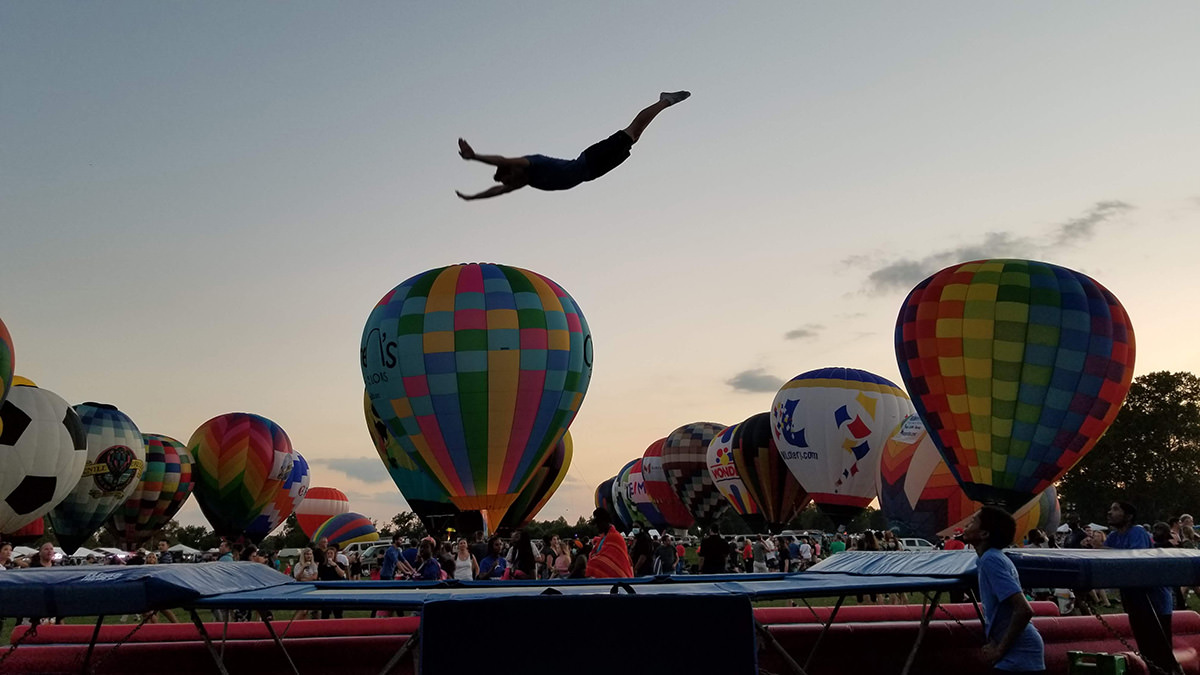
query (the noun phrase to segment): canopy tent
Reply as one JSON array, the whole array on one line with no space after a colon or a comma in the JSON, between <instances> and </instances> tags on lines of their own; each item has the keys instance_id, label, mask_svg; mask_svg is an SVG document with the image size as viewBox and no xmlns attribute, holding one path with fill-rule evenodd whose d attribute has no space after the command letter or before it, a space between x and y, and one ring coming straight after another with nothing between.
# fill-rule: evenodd
<instances>
[{"instance_id":1,"label":"canopy tent","mask_svg":"<svg viewBox=\"0 0 1200 675\"><path fill-rule=\"evenodd\" d=\"M200 550L180 543L169 548L168 550L173 553L181 553L187 555L199 555L204 552Z\"/></svg>"},{"instance_id":2,"label":"canopy tent","mask_svg":"<svg viewBox=\"0 0 1200 675\"><path fill-rule=\"evenodd\" d=\"M13 547L13 556L29 556L36 555L39 550L25 546L19 545Z\"/></svg>"},{"instance_id":3,"label":"canopy tent","mask_svg":"<svg viewBox=\"0 0 1200 675\"><path fill-rule=\"evenodd\" d=\"M80 546L70 557L74 559L86 559L89 555L94 557L101 558L105 557L105 553L94 551Z\"/></svg>"}]
</instances>

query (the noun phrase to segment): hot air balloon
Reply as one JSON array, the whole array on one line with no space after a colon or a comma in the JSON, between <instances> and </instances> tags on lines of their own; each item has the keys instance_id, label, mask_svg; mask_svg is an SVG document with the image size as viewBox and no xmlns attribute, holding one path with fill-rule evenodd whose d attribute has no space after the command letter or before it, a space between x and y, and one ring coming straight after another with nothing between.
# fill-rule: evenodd
<instances>
[{"instance_id":1,"label":"hot air balloon","mask_svg":"<svg viewBox=\"0 0 1200 675\"><path fill-rule=\"evenodd\" d=\"M914 413L906 417L894 431L884 446L881 456L877 484L877 491L881 510L888 520L889 527L902 537L921 537L934 542L938 534L955 524L964 522L981 506L967 497L945 463L927 431L919 415Z\"/></svg>"},{"instance_id":2,"label":"hot air balloon","mask_svg":"<svg viewBox=\"0 0 1200 675\"><path fill-rule=\"evenodd\" d=\"M776 396L771 411L771 421L776 443L790 471L807 490L819 509L839 525L846 525L875 498L875 479L882 448L890 433L912 409L908 396L896 385L883 378L865 371L847 368L827 368L803 373L785 384Z\"/></svg>"},{"instance_id":3,"label":"hot air balloon","mask_svg":"<svg viewBox=\"0 0 1200 675\"><path fill-rule=\"evenodd\" d=\"M691 514L672 488L662 464L662 450L666 440L665 436L651 444L642 456L642 474L646 492L668 527L688 530L695 522Z\"/></svg>"},{"instance_id":4,"label":"hot air balloon","mask_svg":"<svg viewBox=\"0 0 1200 675\"><path fill-rule=\"evenodd\" d=\"M389 474L410 507L429 532L439 531L432 519L442 516L453 516L459 513L458 508L451 502L449 493L417 466L397 441L372 405L368 394L364 393L364 413L372 441Z\"/></svg>"},{"instance_id":5,"label":"hot air balloon","mask_svg":"<svg viewBox=\"0 0 1200 675\"><path fill-rule=\"evenodd\" d=\"M56 536L63 550L72 554L93 534L98 530L115 510L121 508L138 486L145 464L145 446L141 432L130 418L112 405L89 402L74 406L87 436L88 458L81 478L69 495L48 514Z\"/></svg>"},{"instance_id":6,"label":"hot air balloon","mask_svg":"<svg viewBox=\"0 0 1200 675\"><path fill-rule=\"evenodd\" d=\"M15 364L13 343L10 333L2 320L0 320L0 406L4 402L12 385Z\"/></svg>"},{"instance_id":7,"label":"hot air balloon","mask_svg":"<svg viewBox=\"0 0 1200 675\"><path fill-rule=\"evenodd\" d=\"M150 538L170 521L191 494L194 487L192 475L192 460L183 444L171 437L155 434L142 434L146 452L145 467L137 487L126 502L116 509L107 521L106 526L112 534L122 540L129 551Z\"/></svg>"},{"instance_id":8,"label":"hot air balloon","mask_svg":"<svg viewBox=\"0 0 1200 675\"><path fill-rule=\"evenodd\" d=\"M612 522L616 524L620 522L617 517L613 500L613 485L616 479L615 476L600 483L597 487L594 497L595 508L599 509L603 509L609 513Z\"/></svg>"},{"instance_id":9,"label":"hot air balloon","mask_svg":"<svg viewBox=\"0 0 1200 675\"><path fill-rule=\"evenodd\" d=\"M1090 450L1115 417L1131 385L1135 351L1133 330L1124 308L1109 291L1085 275L1052 264L1022 260L984 260L951 266L926 279L911 291L901 307L895 331L895 347L902 378L943 457L971 500L1003 506L1011 513L1060 478Z\"/></svg>"},{"instance_id":10,"label":"hot air balloon","mask_svg":"<svg viewBox=\"0 0 1200 675\"><path fill-rule=\"evenodd\" d=\"M300 529L313 541L316 530L328 520L334 516L349 512L349 500L343 492L335 488L329 487L311 487L307 492L305 499L296 507L295 512Z\"/></svg>"},{"instance_id":11,"label":"hot air balloon","mask_svg":"<svg viewBox=\"0 0 1200 675\"><path fill-rule=\"evenodd\" d=\"M706 454L706 460L710 475L719 492L723 495L735 512L753 532L765 531L766 523L756 504L743 483L733 456L733 444L734 434L738 425L732 425L713 437Z\"/></svg>"},{"instance_id":12,"label":"hot air balloon","mask_svg":"<svg viewBox=\"0 0 1200 675\"><path fill-rule=\"evenodd\" d=\"M642 469L642 458L638 457L634 462L629 473L629 480L626 486L630 500L641 515L651 527L662 530L669 526L646 490Z\"/></svg>"},{"instance_id":13,"label":"hot air balloon","mask_svg":"<svg viewBox=\"0 0 1200 675\"><path fill-rule=\"evenodd\" d=\"M1026 538L1030 530L1038 528L1051 537L1060 525L1061 517L1061 508L1056 488L1050 486L1013 515L1016 521L1015 542L1019 544Z\"/></svg>"},{"instance_id":14,"label":"hot air balloon","mask_svg":"<svg viewBox=\"0 0 1200 675\"><path fill-rule=\"evenodd\" d=\"M360 514L352 512L347 512L332 516L313 532L311 540L316 543L323 538L328 539L328 544L336 544L341 548L353 543L376 541L380 538L377 531L371 520Z\"/></svg>"},{"instance_id":15,"label":"hot air balloon","mask_svg":"<svg viewBox=\"0 0 1200 675\"><path fill-rule=\"evenodd\" d=\"M487 510L489 522L499 523L523 487L553 449L577 413L589 383L592 366L591 333L583 316L570 296L554 282L534 272L496 264L465 264L435 269L410 278L385 295L374 308L364 328L360 356L365 385L375 407L404 451L449 493L454 504L462 510Z\"/></svg>"},{"instance_id":16,"label":"hot air balloon","mask_svg":"<svg viewBox=\"0 0 1200 675\"><path fill-rule=\"evenodd\" d=\"M80 418L67 402L53 392L30 385L13 385L8 397L0 406L0 532L13 533L30 523L37 522L70 494L80 479L87 461L87 438Z\"/></svg>"},{"instance_id":17,"label":"hot air balloon","mask_svg":"<svg viewBox=\"0 0 1200 675\"><path fill-rule=\"evenodd\" d=\"M41 538L45 535L45 518L41 517L22 527L10 533L5 533L0 537L0 541L5 541L17 545L29 545Z\"/></svg>"},{"instance_id":18,"label":"hot air balloon","mask_svg":"<svg viewBox=\"0 0 1200 675\"><path fill-rule=\"evenodd\" d=\"M770 531L779 532L798 516L811 500L808 494L788 468L774 441L769 411L752 416L736 426L732 441L732 453L738 474L750 498L756 505Z\"/></svg>"},{"instance_id":19,"label":"hot air balloon","mask_svg":"<svg viewBox=\"0 0 1200 675\"><path fill-rule=\"evenodd\" d=\"M628 479L628 469L632 469L632 461L622 468L614 478L612 484L612 504L615 517L613 524L619 531L628 532L635 526L644 521L633 505L628 501L626 483Z\"/></svg>"},{"instance_id":20,"label":"hot air balloon","mask_svg":"<svg viewBox=\"0 0 1200 675\"><path fill-rule=\"evenodd\" d=\"M554 494L565 478L573 455L573 441L568 430L553 452L535 474L526 487L519 495L498 527L507 530L522 528L528 525Z\"/></svg>"},{"instance_id":21,"label":"hot air balloon","mask_svg":"<svg viewBox=\"0 0 1200 675\"><path fill-rule=\"evenodd\" d=\"M280 486L273 499L251 523L245 530L246 538L257 544L286 521L289 517L304 500L310 484L310 471L308 463L300 453L293 450L293 462L292 469L288 477Z\"/></svg>"},{"instance_id":22,"label":"hot air balloon","mask_svg":"<svg viewBox=\"0 0 1200 675\"><path fill-rule=\"evenodd\" d=\"M698 524L705 528L720 517L729 504L717 488L708 469L707 455L708 447L714 437L725 429L724 425L708 422L696 422L679 427L666 437L662 450L663 467L672 488Z\"/></svg>"},{"instance_id":23,"label":"hot air balloon","mask_svg":"<svg viewBox=\"0 0 1200 675\"><path fill-rule=\"evenodd\" d=\"M217 416L202 424L191 436L186 448L193 459L196 498L203 513L218 535L239 539L252 522L274 499L280 487L291 473L294 458L290 439L284 430L273 421L255 414L236 412Z\"/></svg>"},{"instance_id":24,"label":"hot air balloon","mask_svg":"<svg viewBox=\"0 0 1200 675\"><path fill-rule=\"evenodd\" d=\"M645 514L638 506L636 496L640 489L644 495L644 484L640 488L635 482L634 472L641 458L626 463L617 475L614 487L617 494L614 500L618 507L618 512L620 516L622 507L628 515L628 521L631 526L642 527L652 526Z\"/></svg>"}]
</instances>

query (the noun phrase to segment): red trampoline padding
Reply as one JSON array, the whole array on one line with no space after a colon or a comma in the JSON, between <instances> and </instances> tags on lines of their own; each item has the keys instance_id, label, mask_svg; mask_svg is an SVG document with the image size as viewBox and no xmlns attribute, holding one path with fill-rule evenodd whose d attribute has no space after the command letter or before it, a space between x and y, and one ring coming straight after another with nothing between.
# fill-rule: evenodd
<instances>
[{"instance_id":1,"label":"red trampoline padding","mask_svg":"<svg viewBox=\"0 0 1200 675\"><path fill-rule=\"evenodd\" d=\"M922 605L858 605L844 606L839 609L835 618L835 623L900 621L920 621L925 610ZM769 625L823 623L827 621L834 608L825 606L811 608L805 607L783 607L757 608L754 613L759 622ZM978 621L978 614L973 604L942 604L933 614L932 620L937 621L941 620ZM1059 616L1060 612L1056 603L1047 601L1030 602L1035 616Z\"/></svg>"},{"instance_id":2,"label":"red trampoline padding","mask_svg":"<svg viewBox=\"0 0 1200 675\"><path fill-rule=\"evenodd\" d=\"M287 621L278 620L271 622L275 632L286 639L384 635L389 636L411 635L419 625L419 617L399 617L395 618L365 618ZM136 624L112 625L101 626L97 643L134 643L199 641L203 638L192 623L164 624L146 624L135 632ZM23 644L88 644L92 637L95 625L44 625ZM229 623L227 634L223 623L206 623L205 628L212 640L220 640L224 636L227 641L272 640L266 627L261 621ZM29 626L18 626L13 632L9 642L16 643L28 630Z\"/></svg>"}]
</instances>

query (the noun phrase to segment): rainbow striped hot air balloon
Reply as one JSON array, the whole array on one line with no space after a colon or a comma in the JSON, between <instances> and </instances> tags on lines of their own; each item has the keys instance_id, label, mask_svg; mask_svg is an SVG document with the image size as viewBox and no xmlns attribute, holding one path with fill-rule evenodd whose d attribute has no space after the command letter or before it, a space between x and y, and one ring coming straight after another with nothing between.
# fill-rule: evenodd
<instances>
[{"instance_id":1,"label":"rainbow striped hot air balloon","mask_svg":"<svg viewBox=\"0 0 1200 675\"><path fill-rule=\"evenodd\" d=\"M695 523L692 515L673 490L663 467L662 451L666 441L665 437L651 444L642 456L642 474L646 492L668 527L683 529L689 528Z\"/></svg>"},{"instance_id":2,"label":"rainbow striped hot air balloon","mask_svg":"<svg viewBox=\"0 0 1200 675\"><path fill-rule=\"evenodd\" d=\"M300 453L293 450L293 466L288 478L281 484L273 499L245 530L245 536L254 543L260 542L286 521L304 499L308 490L311 476L308 463Z\"/></svg>"},{"instance_id":3,"label":"rainbow striped hot air balloon","mask_svg":"<svg viewBox=\"0 0 1200 675\"><path fill-rule=\"evenodd\" d=\"M371 520L360 514L352 512L347 512L331 517L315 530L311 538L312 542L318 542L323 538L328 539L328 544L336 544L341 548L353 543L376 541L380 538L377 531Z\"/></svg>"},{"instance_id":4,"label":"rainbow striped hot air balloon","mask_svg":"<svg viewBox=\"0 0 1200 675\"><path fill-rule=\"evenodd\" d=\"M705 527L719 518L728 506L728 502L718 489L708 469L708 449L712 440L725 429L725 425L708 422L696 422L679 427L666 437L662 450L663 467L673 490L697 523Z\"/></svg>"},{"instance_id":5,"label":"rainbow striped hot air balloon","mask_svg":"<svg viewBox=\"0 0 1200 675\"><path fill-rule=\"evenodd\" d=\"M297 521L302 531L312 540L318 528L332 517L349 512L349 500L343 492L335 488L329 487L311 487L307 492L305 498L295 509Z\"/></svg>"},{"instance_id":6,"label":"rainbow striped hot air balloon","mask_svg":"<svg viewBox=\"0 0 1200 675\"><path fill-rule=\"evenodd\" d=\"M106 525L114 535L121 539L129 551L149 539L167 524L183 505L193 491L192 460L183 444L171 437L155 434L142 434L146 450L145 468L137 488L126 502L111 515Z\"/></svg>"},{"instance_id":7,"label":"rainbow striped hot air balloon","mask_svg":"<svg viewBox=\"0 0 1200 675\"><path fill-rule=\"evenodd\" d=\"M952 472L972 500L1001 505L1011 512L1051 485L1088 453L1116 416L1132 382L1135 348L1133 330L1126 312L1112 293L1086 275L1052 264L1023 260L984 260L951 266L926 279L911 291L901 307L895 331L895 347L901 374L915 405Z\"/></svg>"},{"instance_id":8,"label":"rainbow striped hot air balloon","mask_svg":"<svg viewBox=\"0 0 1200 675\"><path fill-rule=\"evenodd\" d=\"M509 510L500 524L500 529L514 529L526 527L550 499L566 477L573 455L573 440L568 430L553 452L535 474Z\"/></svg>"},{"instance_id":9,"label":"rainbow striped hot air balloon","mask_svg":"<svg viewBox=\"0 0 1200 675\"><path fill-rule=\"evenodd\" d=\"M15 369L15 354L11 336L4 322L0 319L0 405L2 405L12 385Z\"/></svg>"},{"instance_id":10,"label":"rainbow striped hot air balloon","mask_svg":"<svg viewBox=\"0 0 1200 675\"><path fill-rule=\"evenodd\" d=\"M435 269L410 278L385 295L374 308L364 328L360 354L364 381L372 402L402 449L449 493L452 500L461 510L487 510L489 522L499 523L526 483L556 445L578 411L590 380L592 365L591 335L585 320L572 298L554 282L536 273L504 265L471 263Z\"/></svg>"},{"instance_id":11,"label":"rainbow striped hot air balloon","mask_svg":"<svg viewBox=\"0 0 1200 675\"><path fill-rule=\"evenodd\" d=\"M188 451L193 458L196 481L194 491L201 510L218 535L240 539L252 522L274 499L280 487L291 473L294 459L291 442L284 430L274 422L259 415L238 412L220 415L205 422L192 435L187 445Z\"/></svg>"}]
</instances>

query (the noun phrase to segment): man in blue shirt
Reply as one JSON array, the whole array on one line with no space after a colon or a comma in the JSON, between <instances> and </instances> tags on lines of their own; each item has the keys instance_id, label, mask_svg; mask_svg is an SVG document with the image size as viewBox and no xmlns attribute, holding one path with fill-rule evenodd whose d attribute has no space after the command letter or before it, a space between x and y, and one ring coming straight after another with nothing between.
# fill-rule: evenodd
<instances>
[{"instance_id":1,"label":"man in blue shirt","mask_svg":"<svg viewBox=\"0 0 1200 675\"><path fill-rule=\"evenodd\" d=\"M397 566L401 552L400 545L402 538L400 534L395 534L392 539L391 546L385 551L380 568L379 580L394 580Z\"/></svg>"},{"instance_id":2,"label":"man in blue shirt","mask_svg":"<svg viewBox=\"0 0 1200 675\"><path fill-rule=\"evenodd\" d=\"M983 659L993 665L994 673L1025 672L1044 672L1044 646L1041 636L1031 622L1033 611L1021 588L1015 566L1001 551L1011 544L1015 535L1016 523L1011 515L995 507L985 506L973 516L962 536L964 542L974 547L979 557L977 565L978 583L986 620L986 633L987 643L982 650Z\"/></svg>"},{"instance_id":3,"label":"man in blue shirt","mask_svg":"<svg viewBox=\"0 0 1200 675\"><path fill-rule=\"evenodd\" d=\"M460 156L466 160L474 160L497 167L493 180L500 184L473 195L455 192L463 200L483 199L504 194L528 185L536 189L550 191L565 190L600 177L620 165L629 155L633 144L637 142L645 129L662 110L689 97L690 91L661 92L659 101L640 111L628 127L589 147L575 159L567 160L537 154L515 157L477 154L463 138L459 139Z\"/></svg>"},{"instance_id":4,"label":"man in blue shirt","mask_svg":"<svg viewBox=\"0 0 1200 675\"><path fill-rule=\"evenodd\" d=\"M1166 587L1120 588L1122 603L1128 615L1130 626L1142 656L1155 667L1167 673L1182 673L1181 669L1174 656L1171 637L1172 601L1170 590ZM1140 549L1153 548L1152 539L1146 530L1135 524L1137 510L1131 503L1118 501L1112 504L1106 514L1110 530L1105 541L1105 547L1113 549Z\"/></svg>"}]
</instances>

